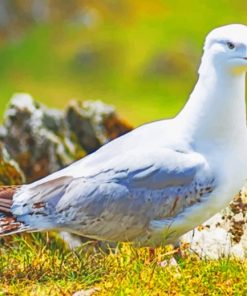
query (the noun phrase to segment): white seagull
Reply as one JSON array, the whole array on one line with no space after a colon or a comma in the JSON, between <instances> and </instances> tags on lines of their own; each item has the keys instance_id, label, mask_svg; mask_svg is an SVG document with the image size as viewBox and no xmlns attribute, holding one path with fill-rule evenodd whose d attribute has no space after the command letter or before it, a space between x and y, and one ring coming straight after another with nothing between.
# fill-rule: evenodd
<instances>
[{"instance_id":1,"label":"white seagull","mask_svg":"<svg viewBox=\"0 0 247 296\"><path fill-rule=\"evenodd\" d=\"M247 143L245 97L245 73L247 69L247 26L236 24L218 28L209 33L206 39L203 56L199 70L199 79L187 103L182 110L175 118L146 124L107 144L94 153L57 172L34 183L17 187L0 187L0 236L26 231L30 232L52 230L65 231L98 240L131 242L138 246L148 246L153 247L176 242L181 235L208 219L228 204L244 183L247 173L246 159L247 155Z\"/></svg>"}]
</instances>

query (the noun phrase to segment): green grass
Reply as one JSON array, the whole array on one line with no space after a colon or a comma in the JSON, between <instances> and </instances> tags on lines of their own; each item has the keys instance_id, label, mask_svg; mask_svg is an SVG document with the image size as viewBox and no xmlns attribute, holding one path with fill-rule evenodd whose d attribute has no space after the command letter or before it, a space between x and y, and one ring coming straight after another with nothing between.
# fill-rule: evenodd
<instances>
[{"instance_id":1,"label":"green grass","mask_svg":"<svg viewBox=\"0 0 247 296\"><path fill-rule=\"evenodd\" d=\"M86 246L73 251L68 250L61 241L52 236L36 234L31 236L17 237L4 243L0 248L1 255L0 260L0 295L70 295L77 291L96 287L100 289L95 295L214 295L247 295L247 263L232 259L224 259L211 261L201 260L196 256L185 254L184 258L179 260L178 268L170 266L164 267L159 266L156 262L171 258L169 248L164 249L160 248L156 250L156 258L152 263L148 262L148 249L135 249L127 244L119 245L118 252L105 253L101 251L95 252Z\"/></svg>"}]
</instances>

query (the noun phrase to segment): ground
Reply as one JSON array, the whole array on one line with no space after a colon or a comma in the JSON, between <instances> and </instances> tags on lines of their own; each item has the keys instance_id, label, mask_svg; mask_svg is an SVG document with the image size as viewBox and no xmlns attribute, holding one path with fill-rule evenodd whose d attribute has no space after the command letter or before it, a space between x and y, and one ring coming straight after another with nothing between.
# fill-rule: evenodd
<instances>
[{"instance_id":1,"label":"ground","mask_svg":"<svg viewBox=\"0 0 247 296\"><path fill-rule=\"evenodd\" d=\"M169 247L165 249L160 248L156 250L156 255L153 262L148 261L148 249L135 249L127 244L120 244L118 252L110 252L106 253L102 251L95 252L86 246L73 251L67 249L62 241L53 234L35 234L16 237L2 241L0 249L0 275L1 279L0 288L0 295L72 295L76 292L93 288L97 290L93 295L203 295L247 295L247 261L242 262L234 259L225 258L212 261L199 259L195 254L185 254L184 258L178 261L178 266L161 267L157 263L168 258L172 252Z\"/></svg>"}]
</instances>

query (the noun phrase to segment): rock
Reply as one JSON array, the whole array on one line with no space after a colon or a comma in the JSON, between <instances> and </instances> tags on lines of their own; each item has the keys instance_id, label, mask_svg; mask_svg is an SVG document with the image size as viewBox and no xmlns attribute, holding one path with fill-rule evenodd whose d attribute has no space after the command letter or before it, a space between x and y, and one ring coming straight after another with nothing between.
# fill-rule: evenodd
<instances>
[{"instance_id":1,"label":"rock","mask_svg":"<svg viewBox=\"0 0 247 296\"><path fill-rule=\"evenodd\" d=\"M0 130L0 137L7 148L12 158L16 160L25 174L28 182L39 179L70 164L74 161L97 149L103 144L124 133L132 128L117 116L114 108L100 102L86 102L82 103L73 101L65 111L50 109L37 102L28 94L16 94L12 98L5 114L3 127Z\"/></svg>"},{"instance_id":2,"label":"rock","mask_svg":"<svg viewBox=\"0 0 247 296\"><path fill-rule=\"evenodd\" d=\"M182 245L189 244L189 249L203 258L215 259L232 256L241 259L245 258L247 251L247 214L247 188L243 188L239 195L237 195L226 209L216 215L200 226L181 237L180 241Z\"/></svg>"},{"instance_id":3,"label":"rock","mask_svg":"<svg viewBox=\"0 0 247 296\"><path fill-rule=\"evenodd\" d=\"M17 185L21 184L25 182L25 178L24 175L19 166L15 161L11 159L6 149L2 143L0 143L0 185Z\"/></svg>"},{"instance_id":4,"label":"rock","mask_svg":"<svg viewBox=\"0 0 247 296\"><path fill-rule=\"evenodd\" d=\"M117 251L117 243L113 242L103 241L99 241L80 236L70 233L63 231L60 234L61 238L65 241L70 249L75 249L81 246L83 246L83 250L87 252L92 252L97 253L98 251L106 253Z\"/></svg>"},{"instance_id":5,"label":"rock","mask_svg":"<svg viewBox=\"0 0 247 296\"><path fill-rule=\"evenodd\" d=\"M75 159L74 154L74 145L70 140L63 118L63 112L55 110L50 110L34 100L29 94L15 94L12 99L5 114L3 128L6 130L2 139L10 154L19 164L26 176L28 182L36 180L49 174L71 163Z\"/></svg>"},{"instance_id":6,"label":"rock","mask_svg":"<svg viewBox=\"0 0 247 296\"><path fill-rule=\"evenodd\" d=\"M63 231L60 233L61 238L65 241L70 249L75 249L83 244L88 242L90 240L88 239L83 237L70 233Z\"/></svg>"},{"instance_id":7,"label":"rock","mask_svg":"<svg viewBox=\"0 0 247 296\"><path fill-rule=\"evenodd\" d=\"M99 289L101 288L98 288L94 287L96 288L86 289L88 290L83 290L75 292L72 296L89 296L93 295L101 290Z\"/></svg>"},{"instance_id":8,"label":"rock","mask_svg":"<svg viewBox=\"0 0 247 296\"><path fill-rule=\"evenodd\" d=\"M72 101L69 105L66 112L66 119L69 125L70 130L74 132L79 142L80 146L84 148L88 154L96 150L102 145L111 140L131 130L133 128L123 120L118 117L113 107L102 103L101 101L88 101L84 102Z\"/></svg>"}]
</instances>

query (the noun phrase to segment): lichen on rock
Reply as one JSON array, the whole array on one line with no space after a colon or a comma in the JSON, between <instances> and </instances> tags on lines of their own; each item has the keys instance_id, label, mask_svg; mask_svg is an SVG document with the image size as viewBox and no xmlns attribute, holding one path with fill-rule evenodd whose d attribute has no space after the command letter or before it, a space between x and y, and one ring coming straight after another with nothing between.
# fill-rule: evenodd
<instances>
[{"instance_id":1,"label":"lichen on rock","mask_svg":"<svg viewBox=\"0 0 247 296\"><path fill-rule=\"evenodd\" d=\"M132 128L127 122L123 120L118 117L113 106L107 105L99 101L87 101L83 102L75 101L71 101L66 111L66 119L68 123L70 130L74 132L75 135L78 140L80 146L84 148L88 154L98 149L102 145L111 140L131 130Z\"/></svg>"},{"instance_id":2,"label":"lichen on rock","mask_svg":"<svg viewBox=\"0 0 247 296\"><path fill-rule=\"evenodd\" d=\"M2 143L0 143L0 185L18 185L24 183L25 179L24 175L19 166L15 161L11 159L6 149Z\"/></svg>"},{"instance_id":3,"label":"lichen on rock","mask_svg":"<svg viewBox=\"0 0 247 296\"><path fill-rule=\"evenodd\" d=\"M242 259L246 257L247 253L247 188L243 187L239 194L235 196L233 200L228 207L198 227L181 237L180 241L183 244L188 244L190 249L193 253L197 253L200 257L204 257L212 259L216 259L224 256L225 257L233 256Z\"/></svg>"},{"instance_id":4,"label":"lichen on rock","mask_svg":"<svg viewBox=\"0 0 247 296\"><path fill-rule=\"evenodd\" d=\"M3 128L5 131L3 134L2 139L8 150L12 158L16 160L25 174L29 182L45 176L69 164L74 160L73 149L74 148L73 144L69 145L70 141L69 137L66 132L66 127L63 118L63 112L55 110L50 110L34 100L29 94L17 94L13 96L5 113Z\"/></svg>"},{"instance_id":5,"label":"lichen on rock","mask_svg":"<svg viewBox=\"0 0 247 296\"><path fill-rule=\"evenodd\" d=\"M54 109L50 109L36 101L29 94L21 93L13 96L5 113L3 125L0 130L0 138L3 142L8 150L12 158L17 161L26 176L28 182L39 179L70 164L74 161L97 149L106 142L130 130L132 128L117 116L114 108L99 101L93 102L89 101L83 103L72 101L66 109L66 111L62 111Z\"/></svg>"}]
</instances>

